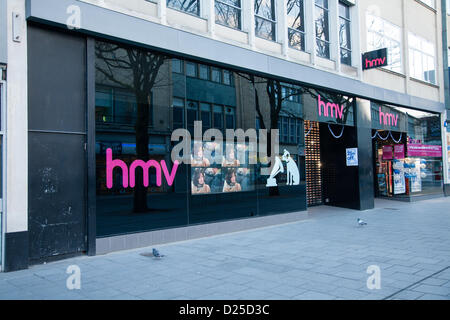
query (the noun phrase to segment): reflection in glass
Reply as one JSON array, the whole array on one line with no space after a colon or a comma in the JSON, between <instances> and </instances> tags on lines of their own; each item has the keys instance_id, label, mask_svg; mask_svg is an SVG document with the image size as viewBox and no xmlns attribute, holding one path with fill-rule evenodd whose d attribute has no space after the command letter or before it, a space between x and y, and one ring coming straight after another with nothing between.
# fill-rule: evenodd
<instances>
[{"instance_id":1,"label":"reflection in glass","mask_svg":"<svg viewBox=\"0 0 450 320\"><path fill-rule=\"evenodd\" d=\"M329 21L328 0L315 0L315 17L316 39L316 55L325 58L330 58L329 27Z\"/></svg>"},{"instance_id":2,"label":"reflection in glass","mask_svg":"<svg viewBox=\"0 0 450 320\"><path fill-rule=\"evenodd\" d=\"M215 0L215 5L216 23L220 24L236 29L241 29L241 0Z\"/></svg>"},{"instance_id":3,"label":"reflection in glass","mask_svg":"<svg viewBox=\"0 0 450 320\"><path fill-rule=\"evenodd\" d=\"M287 0L287 15L288 31L288 35L289 43L290 47L303 51L305 51L305 32L304 9L304 0Z\"/></svg>"},{"instance_id":4,"label":"reflection in glass","mask_svg":"<svg viewBox=\"0 0 450 320\"><path fill-rule=\"evenodd\" d=\"M254 4L255 20L255 32L256 36L269 40L275 41L276 39L275 35L276 31L276 24L275 7L274 0L255 0Z\"/></svg>"},{"instance_id":5,"label":"reflection in glass","mask_svg":"<svg viewBox=\"0 0 450 320\"><path fill-rule=\"evenodd\" d=\"M167 0L167 7L179 10L188 13L196 15L200 15L200 0Z\"/></svg>"}]
</instances>

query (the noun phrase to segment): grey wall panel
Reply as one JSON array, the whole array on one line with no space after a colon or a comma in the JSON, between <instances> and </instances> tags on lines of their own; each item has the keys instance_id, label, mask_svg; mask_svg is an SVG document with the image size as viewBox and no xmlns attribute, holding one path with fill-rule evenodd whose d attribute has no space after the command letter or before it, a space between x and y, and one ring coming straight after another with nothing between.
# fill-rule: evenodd
<instances>
[{"instance_id":1,"label":"grey wall panel","mask_svg":"<svg viewBox=\"0 0 450 320\"><path fill-rule=\"evenodd\" d=\"M31 261L41 261L54 256L79 253L86 250L86 155L84 146L86 141L86 65L85 61L86 40L79 37L65 35L51 30L42 29L28 25L28 55L29 59L28 78L29 98L28 105L29 131L28 148L29 152L28 181L28 194L30 257Z\"/></svg>"},{"instance_id":2,"label":"grey wall panel","mask_svg":"<svg viewBox=\"0 0 450 320\"><path fill-rule=\"evenodd\" d=\"M68 6L75 4L80 7L82 15L81 19L82 25L79 31L108 38L137 44L188 57L200 59L209 62L214 62L225 66L254 71L258 73L301 82L321 87L325 87L361 97L381 101L392 104L438 112L445 110L444 104L440 102L422 99L369 85L358 80L345 77L287 61L250 50L224 43L184 31L175 29L88 4L73 0L27 0L27 16L29 20L65 27L68 16L66 12Z\"/></svg>"},{"instance_id":3,"label":"grey wall panel","mask_svg":"<svg viewBox=\"0 0 450 320\"><path fill-rule=\"evenodd\" d=\"M57 134L51 133L33 133L29 133L29 220L30 260L40 260L57 255L77 253L85 250L85 237L86 233L85 210L86 203L84 191L85 175L81 174L85 171L85 162L84 147L85 137L80 135Z\"/></svg>"},{"instance_id":4,"label":"grey wall panel","mask_svg":"<svg viewBox=\"0 0 450 320\"><path fill-rule=\"evenodd\" d=\"M85 91L85 81L86 77L85 70L85 56L86 48L85 39L50 30L42 29L30 26L28 32L29 53L28 58L29 82L29 100L32 105L29 109L29 130L44 130L76 132L85 132L85 115L84 111L86 98Z\"/></svg>"}]
</instances>

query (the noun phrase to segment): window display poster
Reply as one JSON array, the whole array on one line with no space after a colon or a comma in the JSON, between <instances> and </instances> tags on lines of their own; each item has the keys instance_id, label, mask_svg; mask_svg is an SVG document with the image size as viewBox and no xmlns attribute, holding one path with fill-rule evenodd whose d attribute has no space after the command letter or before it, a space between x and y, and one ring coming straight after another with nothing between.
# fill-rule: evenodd
<instances>
[{"instance_id":1,"label":"window display poster","mask_svg":"<svg viewBox=\"0 0 450 320\"><path fill-rule=\"evenodd\" d=\"M397 144L399 145L394 145L394 158L397 159L404 159L405 157L405 148L403 144Z\"/></svg>"},{"instance_id":2,"label":"window display poster","mask_svg":"<svg viewBox=\"0 0 450 320\"><path fill-rule=\"evenodd\" d=\"M448 181L450 184L450 132L448 132L446 133L447 141L447 153L448 169Z\"/></svg>"},{"instance_id":3,"label":"window display poster","mask_svg":"<svg viewBox=\"0 0 450 320\"><path fill-rule=\"evenodd\" d=\"M356 148L347 148L346 151L346 165L349 166L358 166L358 149Z\"/></svg>"},{"instance_id":4,"label":"window display poster","mask_svg":"<svg viewBox=\"0 0 450 320\"><path fill-rule=\"evenodd\" d=\"M389 145L385 145L387 146L383 146L383 160L392 160L393 158L393 147Z\"/></svg>"},{"instance_id":5,"label":"window display poster","mask_svg":"<svg viewBox=\"0 0 450 320\"><path fill-rule=\"evenodd\" d=\"M192 147L191 164L191 195L197 195L212 194L247 191L255 190L254 171L247 166L248 161L247 156L247 146L242 144L233 144L221 146L217 144L208 142L204 143L200 142L195 142Z\"/></svg>"},{"instance_id":6,"label":"window display poster","mask_svg":"<svg viewBox=\"0 0 450 320\"><path fill-rule=\"evenodd\" d=\"M394 183L394 194L404 194L406 191L405 173L404 168L404 161L400 160L394 160L393 163Z\"/></svg>"},{"instance_id":7,"label":"window display poster","mask_svg":"<svg viewBox=\"0 0 450 320\"><path fill-rule=\"evenodd\" d=\"M420 171L421 165L420 160L416 160L416 161L410 164L410 174L411 188L411 192L421 192L422 190L421 172Z\"/></svg>"}]
</instances>

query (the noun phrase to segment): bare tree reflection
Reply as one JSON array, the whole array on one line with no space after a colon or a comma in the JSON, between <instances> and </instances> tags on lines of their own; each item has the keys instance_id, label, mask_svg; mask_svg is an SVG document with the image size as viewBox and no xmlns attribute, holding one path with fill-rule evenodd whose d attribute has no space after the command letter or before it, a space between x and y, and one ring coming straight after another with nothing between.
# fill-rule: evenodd
<instances>
[{"instance_id":1,"label":"bare tree reflection","mask_svg":"<svg viewBox=\"0 0 450 320\"><path fill-rule=\"evenodd\" d=\"M137 111L135 124L136 140L136 152L137 158L146 162L149 160L149 124L152 90L155 85L158 73L166 58L165 56L132 48L127 48L114 44L102 42L96 42L96 52L97 58L96 69L99 75L122 88L134 93L136 100ZM143 170L136 170L136 186L134 190L134 199L133 212L148 212L147 199L147 188L143 184Z\"/></svg>"}]
</instances>

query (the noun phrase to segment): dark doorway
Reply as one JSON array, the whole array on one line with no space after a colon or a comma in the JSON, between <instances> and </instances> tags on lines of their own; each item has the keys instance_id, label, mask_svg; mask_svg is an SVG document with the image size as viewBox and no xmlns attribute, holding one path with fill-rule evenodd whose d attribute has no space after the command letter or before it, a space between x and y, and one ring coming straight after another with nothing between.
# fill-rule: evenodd
<instances>
[{"instance_id":1,"label":"dark doorway","mask_svg":"<svg viewBox=\"0 0 450 320\"><path fill-rule=\"evenodd\" d=\"M359 202L358 173L358 166L351 166L347 165L346 149L357 148L357 143L356 128L354 127L321 123L320 128L321 156L322 170L323 196L324 204L334 206L360 210Z\"/></svg>"},{"instance_id":2,"label":"dark doorway","mask_svg":"<svg viewBox=\"0 0 450 320\"><path fill-rule=\"evenodd\" d=\"M28 25L28 69L29 107L28 111L29 143L29 184L28 188L29 218L30 262L44 261L52 257L60 257L79 253L86 250L86 111L86 39L72 35Z\"/></svg>"},{"instance_id":3,"label":"dark doorway","mask_svg":"<svg viewBox=\"0 0 450 320\"><path fill-rule=\"evenodd\" d=\"M355 209L359 209L358 170L358 166L347 166L346 148L357 148L356 131L354 127L322 123L311 121L305 121L305 139L307 192L308 206L327 205Z\"/></svg>"}]
</instances>

